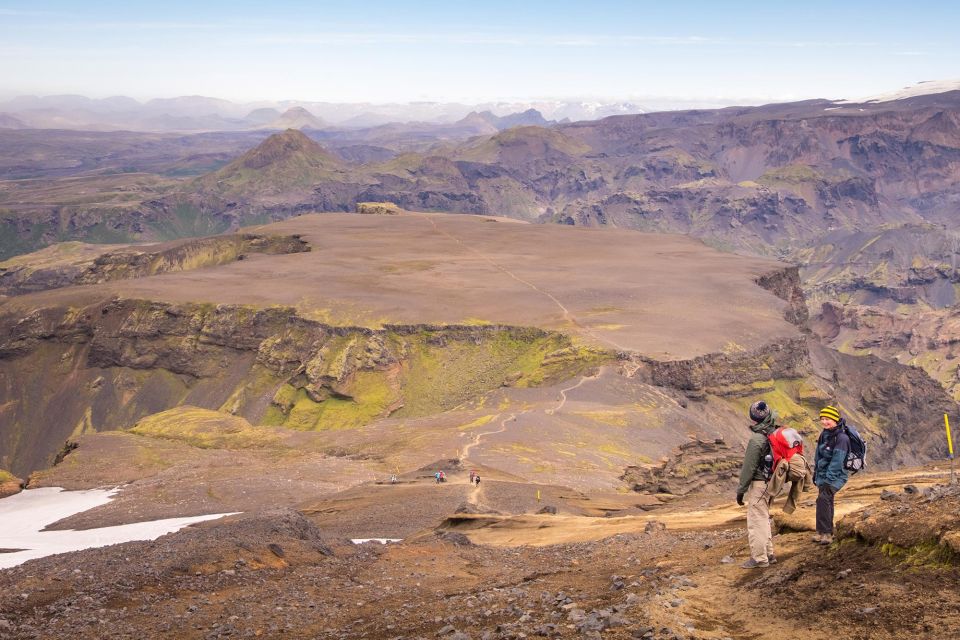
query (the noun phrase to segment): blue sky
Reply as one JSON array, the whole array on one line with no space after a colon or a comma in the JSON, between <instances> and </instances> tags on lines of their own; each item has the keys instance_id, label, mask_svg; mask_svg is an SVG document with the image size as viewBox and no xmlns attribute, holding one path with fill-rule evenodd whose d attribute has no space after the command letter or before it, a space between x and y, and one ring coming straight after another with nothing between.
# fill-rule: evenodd
<instances>
[{"instance_id":1,"label":"blue sky","mask_svg":"<svg viewBox=\"0 0 960 640\"><path fill-rule=\"evenodd\" d=\"M0 95L76 93L97 97L127 95L140 99L198 94L243 101L287 99L345 101L469 101L551 98L639 99L651 97L749 101L861 97L892 90L921 80L960 78L960 3L923 2L645 2L488 1L484 2L315 2L271 1L60 2L0 0Z\"/></svg>"}]
</instances>

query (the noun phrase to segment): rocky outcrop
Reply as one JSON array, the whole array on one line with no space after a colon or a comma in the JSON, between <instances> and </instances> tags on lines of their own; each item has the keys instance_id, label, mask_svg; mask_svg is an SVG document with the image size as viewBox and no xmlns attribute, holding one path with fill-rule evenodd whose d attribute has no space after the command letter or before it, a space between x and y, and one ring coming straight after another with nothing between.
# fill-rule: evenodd
<instances>
[{"instance_id":1,"label":"rocky outcrop","mask_svg":"<svg viewBox=\"0 0 960 640\"><path fill-rule=\"evenodd\" d=\"M189 240L141 248L135 246L113 251L105 250L94 258L71 258L70 252L58 260L39 260L41 266L34 266L33 261L22 258L0 267L0 295L17 295L73 285L93 284L116 280L137 278L172 272L185 271L237 261L252 253L277 254L297 253L311 250L309 245L297 236L269 236L253 234L235 234Z\"/></svg>"},{"instance_id":2,"label":"rocky outcrop","mask_svg":"<svg viewBox=\"0 0 960 640\"><path fill-rule=\"evenodd\" d=\"M23 487L23 481L7 471L0 469L0 499L19 493Z\"/></svg>"},{"instance_id":3,"label":"rocky outcrop","mask_svg":"<svg viewBox=\"0 0 960 640\"><path fill-rule=\"evenodd\" d=\"M902 491L883 491L880 502L844 517L838 524L838 536L854 537L865 543L878 547L889 557L916 567L954 565L960 564L960 486L953 484L940 484L920 489L913 485L906 485Z\"/></svg>"},{"instance_id":4,"label":"rocky outcrop","mask_svg":"<svg viewBox=\"0 0 960 640\"><path fill-rule=\"evenodd\" d=\"M930 224L887 225L875 230L838 230L825 236L818 246L795 252L793 258L804 265L801 274L809 303L818 306L824 302L841 299L848 303L880 306L891 309L901 304L920 304L923 309L952 307L957 301L955 286L960 279L955 265L959 239L950 226Z\"/></svg>"},{"instance_id":5,"label":"rocky outcrop","mask_svg":"<svg viewBox=\"0 0 960 640\"><path fill-rule=\"evenodd\" d=\"M725 489L738 472L743 458L742 452L733 449L721 439L706 441L697 439L686 443L678 448L674 455L663 459L659 465L646 467L630 466L626 468L621 478L633 491L643 493L681 495L708 490L718 490Z\"/></svg>"},{"instance_id":6,"label":"rocky outcrop","mask_svg":"<svg viewBox=\"0 0 960 640\"><path fill-rule=\"evenodd\" d=\"M810 372L809 358L805 338L799 337L768 344L752 350L732 350L728 353L714 353L687 360L662 361L640 357L640 367L636 374L652 384L681 390L691 397L702 397L707 393L725 394L725 388L784 378L801 378Z\"/></svg>"},{"instance_id":7,"label":"rocky outcrop","mask_svg":"<svg viewBox=\"0 0 960 640\"><path fill-rule=\"evenodd\" d=\"M356 205L356 212L360 214L385 215L399 215L402 211L397 205L391 202L358 202Z\"/></svg>"},{"instance_id":8,"label":"rocky outcrop","mask_svg":"<svg viewBox=\"0 0 960 640\"><path fill-rule=\"evenodd\" d=\"M757 284L782 299L788 302L788 307L785 313L786 320L806 330L809 314L800 278L798 266L792 266L766 274L757 279Z\"/></svg>"}]
</instances>

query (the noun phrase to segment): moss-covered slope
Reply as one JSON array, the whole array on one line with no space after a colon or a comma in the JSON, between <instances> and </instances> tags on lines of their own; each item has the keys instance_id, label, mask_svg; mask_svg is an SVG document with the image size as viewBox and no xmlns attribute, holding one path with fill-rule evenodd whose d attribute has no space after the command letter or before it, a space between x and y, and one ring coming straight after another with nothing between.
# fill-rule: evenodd
<instances>
[{"instance_id":1,"label":"moss-covered slope","mask_svg":"<svg viewBox=\"0 0 960 640\"><path fill-rule=\"evenodd\" d=\"M22 474L47 465L65 440L93 431L128 427L147 415L182 405L226 411L253 422L302 430L336 430L353 428L394 413L415 417L443 411L504 385L528 386L572 376L613 356L605 352L574 346L569 337L541 330L499 326L392 326L382 329L334 327L299 317L293 310L201 305L172 305L142 301L118 300L81 309L45 308L25 318L7 317L1 321L6 336L0 342L0 405L5 425L0 434L0 463ZM156 435L186 436L176 432L176 415L160 414L135 428ZM232 441L256 438L239 422L229 435L193 434L197 439L228 447Z\"/></svg>"}]
</instances>

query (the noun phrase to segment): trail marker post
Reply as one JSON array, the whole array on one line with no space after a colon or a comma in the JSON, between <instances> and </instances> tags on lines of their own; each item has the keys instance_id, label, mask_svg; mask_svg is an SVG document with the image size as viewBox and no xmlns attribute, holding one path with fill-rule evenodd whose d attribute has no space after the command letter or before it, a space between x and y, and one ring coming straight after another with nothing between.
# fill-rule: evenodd
<instances>
[{"instance_id":1,"label":"trail marker post","mask_svg":"<svg viewBox=\"0 0 960 640\"><path fill-rule=\"evenodd\" d=\"M956 484L955 469L955 462L952 439L948 416L945 412L944 419L948 448L951 472L951 484Z\"/></svg>"}]
</instances>

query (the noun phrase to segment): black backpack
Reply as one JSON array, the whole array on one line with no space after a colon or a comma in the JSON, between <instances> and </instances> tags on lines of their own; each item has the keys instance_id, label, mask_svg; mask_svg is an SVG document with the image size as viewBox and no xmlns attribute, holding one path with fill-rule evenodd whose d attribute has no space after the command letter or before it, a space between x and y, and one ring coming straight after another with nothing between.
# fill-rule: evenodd
<instances>
[{"instance_id":1,"label":"black backpack","mask_svg":"<svg viewBox=\"0 0 960 640\"><path fill-rule=\"evenodd\" d=\"M843 432L847 434L850 442L850 449L844 462L844 468L852 475L864 469L866 465L866 443L855 428L848 424L843 420L841 426Z\"/></svg>"}]
</instances>

